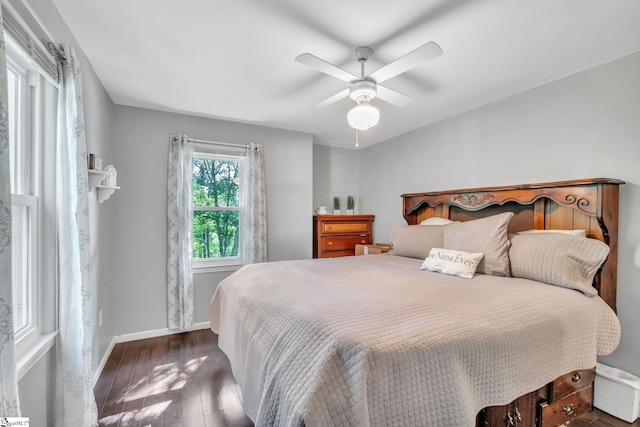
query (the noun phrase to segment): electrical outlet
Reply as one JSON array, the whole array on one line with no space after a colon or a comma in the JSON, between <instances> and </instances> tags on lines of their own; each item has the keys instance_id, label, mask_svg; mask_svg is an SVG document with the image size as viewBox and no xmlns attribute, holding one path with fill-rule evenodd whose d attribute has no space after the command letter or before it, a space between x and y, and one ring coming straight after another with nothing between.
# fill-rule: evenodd
<instances>
[{"instance_id":1,"label":"electrical outlet","mask_svg":"<svg viewBox=\"0 0 640 427\"><path fill-rule=\"evenodd\" d=\"M103 311L101 310L99 310L98 315L98 319L99 327L101 327L103 323Z\"/></svg>"}]
</instances>

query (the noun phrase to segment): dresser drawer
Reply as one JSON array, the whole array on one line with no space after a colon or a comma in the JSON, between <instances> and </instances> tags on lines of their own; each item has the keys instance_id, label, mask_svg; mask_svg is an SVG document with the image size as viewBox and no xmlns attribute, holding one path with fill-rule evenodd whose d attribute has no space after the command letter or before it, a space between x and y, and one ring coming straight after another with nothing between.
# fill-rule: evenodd
<instances>
[{"instance_id":1,"label":"dresser drawer","mask_svg":"<svg viewBox=\"0 0 640 427\"><path fill-rule=\"evenodd\" d=\"M322 238L323 246L324 251L335 251L348 250L355 251L355 244L370 244L371 240L371 236L367 234L360 236L346 236L324 237Z\"/></svg>"},{"instance_id":2,"label":"dresser drawer","mask_svg":"<svg viewBox=\"0 0 640 427\"><path fill-rule=\"evenodd\" d=\"M372 225L375 215L361 214L353 215L314 215L313 226L313 257L318 258L348 256L355 256L355 245L360 244L369 245L373 243L373 229Z\"/></svg>"},{"instance_id":3,"label":"dresser drawer","mask_svg":"<svg viewBox=\"0 0 640 427\"><path fill-rule=\"evenodd\" d=\"M557 400L562 398L579 390L593 384L595 377L595 366L594 368L582 370L577 370L557 378L548 386L550 387L548 397L549 403L553 403Z\"/></svg>"},{"instance_id":4,"label":"dresser drawer","mask_svg":"<svg viewBox=\"0 0 640 427\"><path fill-rule=\"evenodd\" d=\"M549 403L542 401L539 406L539 413L540 427L554 427L559 426L591 410L592 406L592 402L593 390L591 384L589 386L558 400L553 403Z\"/></svg>"},{"instance_id":5,"label":"dresser drawer","mask_svg":"<svg viewBox=\"0 0 640 427\"><path fill-rule=\"evenodd\" d=\"M366 233L370 232L370 222L366 221L358 222L355 221L351 222L332 222L324 223L322 232L326 234L330 234L331 233L335 234L354 233Z\"/></svg>"}]
</instances>

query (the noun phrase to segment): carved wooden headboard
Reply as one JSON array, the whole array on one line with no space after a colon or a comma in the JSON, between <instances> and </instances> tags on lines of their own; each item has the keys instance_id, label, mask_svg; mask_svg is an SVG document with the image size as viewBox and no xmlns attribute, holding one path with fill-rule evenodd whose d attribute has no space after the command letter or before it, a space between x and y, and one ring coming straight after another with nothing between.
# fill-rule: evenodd
<instances>
[{"instance_id":1,"label":"carved wooden headboard","mask_svg":"<svg viewBox=\"0 0 640 427\"><path fill-rule=\"evenodd\" d=\"M403 194L403 216L409 224L417 224L430 217L442 217L457 221L471 220L507 211L515 212L508 229L510 233L531 229L585 229L588 237L602 241L610 246L610 254L595 278L594 285L605 302L615 310L616 302L617 270L618 216L619 187L624 181L605 178L579 180L545 183L408 194Z\"/></svg>"}]
</instances>

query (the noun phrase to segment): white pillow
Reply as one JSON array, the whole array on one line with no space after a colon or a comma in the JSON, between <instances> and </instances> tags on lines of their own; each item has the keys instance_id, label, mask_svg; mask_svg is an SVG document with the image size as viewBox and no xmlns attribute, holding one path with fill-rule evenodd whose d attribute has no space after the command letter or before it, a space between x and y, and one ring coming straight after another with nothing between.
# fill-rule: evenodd
<instances>
[{"instance_id":1,"label":"white pillow","mask_svg":"<svg viewBox=\"0 0 640 427\"><path fill-rule=\"evenodd\" d=\"M421 222L420 225L445 225L455 222L446 218L436 217L431 217Z\"/></svg>"},{"instance_id":2,"label":"white pillow","mask_svg":"<svg viewBox=\"0 0 640 427\"><path fill-rule=\"evenodd\" d=\"M586 230L581 230L579 229L575 230L555 229L551 229L539 230L531 229L533 230L528 230L517 232L516 234L533 234L556 233L572 235L586 237Z\"/></svg>"},{"instance_id":3,"label":"white pillow","mask_svg":"<svg viewBox=\"0 0 640 427\"><path fill-rule=\"evenodd\" d=\"M430 271L459 276L465 278L473 278L475 272L484 255L481 253L472 253L461 251L452 250L440 248L432 248L422 265L420 269Z\"/></svg>"}]
</instances>

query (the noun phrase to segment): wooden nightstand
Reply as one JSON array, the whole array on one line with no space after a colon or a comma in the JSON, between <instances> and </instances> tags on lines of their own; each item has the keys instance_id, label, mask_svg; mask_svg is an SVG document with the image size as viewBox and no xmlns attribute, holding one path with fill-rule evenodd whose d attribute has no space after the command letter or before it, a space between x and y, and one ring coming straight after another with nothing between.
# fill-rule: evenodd
<instances>
[{"instance_id":1,"label":"wooden nightstand","mask_svg":"<svg viewBox=\"0 0 640 427\"><path fill-rule=\"evenodd\" d=\"M355 244L372 244L372 223L374 220L374 215L314 215L313 234L313 258L320 258L350 256L355 255Z\"/></svg>"}]
</instances>

